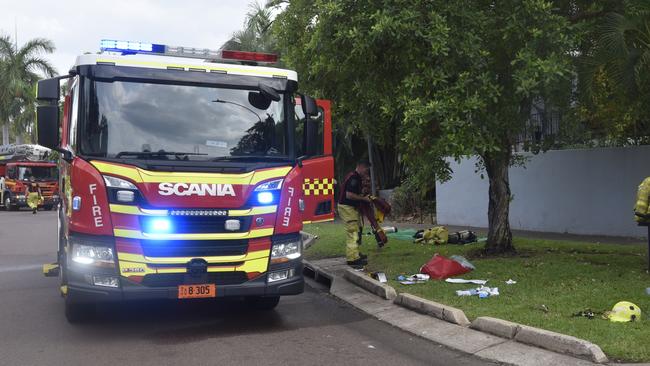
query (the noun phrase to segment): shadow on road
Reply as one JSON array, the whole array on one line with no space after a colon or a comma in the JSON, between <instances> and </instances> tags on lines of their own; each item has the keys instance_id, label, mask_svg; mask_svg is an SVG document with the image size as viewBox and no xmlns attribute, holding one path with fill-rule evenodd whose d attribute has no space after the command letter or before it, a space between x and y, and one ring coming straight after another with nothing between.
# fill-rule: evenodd
<instances>
[{"instance_id":1,"label":"shadow on road","mask_svg":"<svg viewBox=\"0 0 650 366\"><path fill-rule=\"evenodd\" d=\"M104 336L116 334L122 339L130 337L140 338L144 336L155 344L178 344L195 342L206 339L255 334L265 334L289 331L306 328L345 324L364 320L368 317L328 296L320 293L307 286L304 294L298 296L282 298L277 308L271 311L262 311L250 309L244 305L243 301L236 299L198 300L184 301L146 301L117 304L103 304L98 306L94 319L82 325L71 325L89 336L98 335Z\"/></svg>"}]
</instances>

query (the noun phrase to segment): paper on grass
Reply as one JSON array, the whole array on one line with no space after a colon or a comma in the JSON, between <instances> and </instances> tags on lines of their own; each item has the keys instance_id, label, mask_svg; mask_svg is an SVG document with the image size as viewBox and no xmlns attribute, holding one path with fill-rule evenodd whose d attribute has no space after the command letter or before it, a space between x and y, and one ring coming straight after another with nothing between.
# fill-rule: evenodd
<instances>
[{"instance_id":1,"label":"paper on grass","mask_svg":"<svg viewBox=\"0 0 650 366\"><path fill-rule=\"evenodd\" d=\"M484 280L474 279L469 280L457 278L447 278L445 281L449 283L467 284L469 283L481 285L487 284L488 280Z\"/></svg>"}]
</instances>

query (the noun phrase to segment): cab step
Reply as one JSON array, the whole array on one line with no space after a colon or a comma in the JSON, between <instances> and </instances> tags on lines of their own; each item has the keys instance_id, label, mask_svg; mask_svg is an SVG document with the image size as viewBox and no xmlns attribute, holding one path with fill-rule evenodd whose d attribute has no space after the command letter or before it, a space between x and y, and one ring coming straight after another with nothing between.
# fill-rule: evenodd
<instances>
[{"instance_id":1,"label":"cab step","mask_svg":"<svg viewBox=\"0 0 650 366\"><path fill-rule=\"evenodd\" d=\"M52 263L50 264L44 264L43 267L43 275L46 277L58 277L59 275L60 268L58 263Z\"/></svg>"}]
</instances>

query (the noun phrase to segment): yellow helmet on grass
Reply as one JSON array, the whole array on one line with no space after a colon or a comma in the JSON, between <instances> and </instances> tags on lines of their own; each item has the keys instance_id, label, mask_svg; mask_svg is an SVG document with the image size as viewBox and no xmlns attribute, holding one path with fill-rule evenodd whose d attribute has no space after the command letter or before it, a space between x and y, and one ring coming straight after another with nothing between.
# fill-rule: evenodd
<instances>
[{"instance_id":1,"label":"yellow helmet on grass","mask_svg":"<svg viewBox=\"0 0 650 366\"><path fill-rule=\"evenodd\" d=\"M641 309L636 305L630 302L626 301L623 301L616 303L608 315L608 320L615 322L626 322L641 321Z\"/></svg>"}]
</instances>

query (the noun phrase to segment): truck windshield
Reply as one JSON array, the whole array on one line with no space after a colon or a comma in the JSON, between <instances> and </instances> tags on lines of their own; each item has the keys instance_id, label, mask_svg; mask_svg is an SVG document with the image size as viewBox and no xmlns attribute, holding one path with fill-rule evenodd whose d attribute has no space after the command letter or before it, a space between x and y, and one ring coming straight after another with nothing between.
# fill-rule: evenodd
<instances>
[{"instance_id":1,"label":"truck windshield","mask_svg":"<svg viewBox=\"0 0 650 366\"><path fill-rule=\"evenodd\" d=\"M87 80L84 86L84 98L80 112L84 117L80 120L78 145L81 153L86 155L113 158L172 159L189 160L217 160L243 156L250 157L270 158L287 157L287 125L284 110L284 94L278 102L265 99L258 91L198 86L193 86L120 81L108 82Z\"/></svg>"},{"instance_id":2,"label":"truck windshield","mask_svg":"<svg viewBox=\"0 0 650 366\"><path fill-rule=\"evenodd\" d=\"M54 180L58 179L57 175L57 171L56 167L29 166L18 166L18 180L27 181L33 177L36 181L47 181Z\"/></svg>"}]
</instances>

